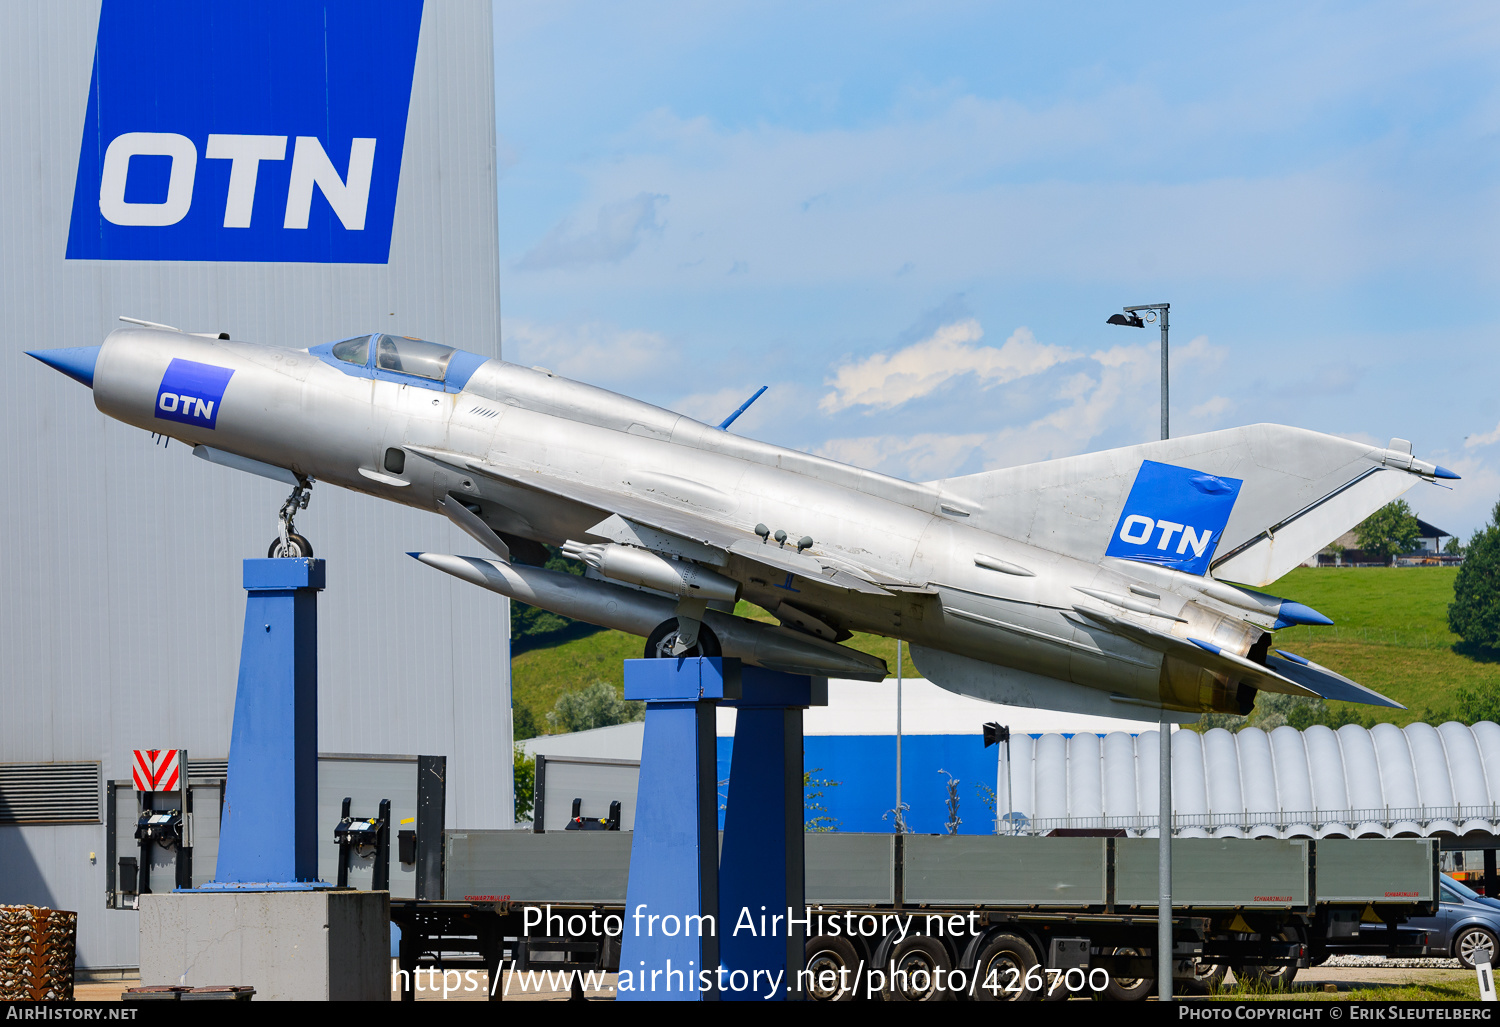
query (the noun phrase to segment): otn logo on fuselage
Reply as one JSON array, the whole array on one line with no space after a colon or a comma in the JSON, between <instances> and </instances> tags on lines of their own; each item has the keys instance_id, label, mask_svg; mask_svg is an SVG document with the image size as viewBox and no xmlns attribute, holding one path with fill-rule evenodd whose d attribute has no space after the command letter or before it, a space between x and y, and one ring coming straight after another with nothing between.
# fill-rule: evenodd
<instances>
[{"instance_id":1,"label":"otn logo on fuselage","mask_svg":"<svg viewBox=\"0 0 1500 1027\"><path fill-rule=\"evenodd\" d=\"M156 397L155 416L161 419L210 429L214 429L226 387L234 370L174 357L165 372Z\"/></svg>"},{"instance_id":2,"label":"otn logo on fuselage","mask_svg":"<svg viewBox=\"0 0 1500 1027\"><path fill-rule=\"evenodd\" d=\"M1107 556L1152 563L1193 574L1205 574L1238 496L1243 481L1152 461L1143 461L1107 550Z\"/></svg>"},{"instance_id":3,"label":"otn logo on fuselage","mask_svg":"<svg viewBox=\"0 0 1500 1027\"><path fill-rule=\"evenodd\" d=\"M423 4L421 0L218 0L208 3L103 0L66 253L70 259L387 263L389 252Z\"/></svg>"}]
</instances>

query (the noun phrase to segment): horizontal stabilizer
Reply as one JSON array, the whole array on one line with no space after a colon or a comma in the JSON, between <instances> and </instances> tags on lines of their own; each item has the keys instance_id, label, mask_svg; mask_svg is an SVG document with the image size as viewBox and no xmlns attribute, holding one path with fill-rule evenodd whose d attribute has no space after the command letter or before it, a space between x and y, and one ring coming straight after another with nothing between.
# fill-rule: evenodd
<instances>
[{"instance_id":1,"label":"horizontal stabilizer","mask_svg":"<svg viewBox=\"0 0 1500 1027\"><path fill-rule=\"evenodd\" d=\"M1267 664L1283 676L1293 680L1325 699L1402 709L1407 707L1327 668L1295 655L1278 650L1268 656Z\"/></svg>"},{"instance_id":2,"label":"horizontal stabilizer","mask_svg":"<svg viewBox=\"0 0 1500 1027\"><path fill-rule=\"evenodd\" d=\"M1390 449L1281 425L1260 424L936 481L927 485L977 504L967 523L1013 539L1093 563L1108 555L1169 569L1255 585L1269 584L1422 479L1431 480L1440 469L1412 457L1409 444L1394 439Z\"/></svg>"},{"instance_id":3,"label":"horizontal stabilizer","mask_svg":"<svg viewBox=\"0 0 1500 1027\"><path fill-rule=\"evenodd\" d=\"M1181 638L1108 614L1075 605L1074 611L1095 626L1130 639L1148 647L1260 690L1305 697L1317 697L1317 693L1269 668L1205 642Z\"/></svg>"}]
</instances>

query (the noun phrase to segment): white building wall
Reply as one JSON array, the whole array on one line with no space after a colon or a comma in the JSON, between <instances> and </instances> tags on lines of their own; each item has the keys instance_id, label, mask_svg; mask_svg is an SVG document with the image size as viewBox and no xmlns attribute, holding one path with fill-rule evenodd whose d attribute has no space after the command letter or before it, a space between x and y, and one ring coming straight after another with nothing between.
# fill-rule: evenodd
<instances>
[{"instance_id":1,"label":"white building wall","mask_svg":"<svg viewBox=\"0 0 1500 1027\"><path fill-rule=\"evenodd\" d=\"M491 5L487 0L428 0L423 9L388 264L351 264L65 259L101 0L57 0L47 4L0 4L0 37L8 43L5 116L0 125L0 307L6 315L0 417L6 442L5 523L10 542L0 555L0 762L99 760L106 778L127 778L131 748L186 747L195 758L227 757L244 601L240 560L265 555L285 487L200 461L97 413L88 390L24 355L24 349L98 345L123 314L253 341L301 347L376 329L421 336L498 357L500 340ZM508 826L512 818L508 614L505 600L414 563L407 550L452 551L468 540L441 519L328 488L315 488L311 507L297 521L328 565L328 588L320 600L320 751L444 754L449 758L448 822L477 828ZM0 902L47 902L79 911L81 967L134 965L135 914L104 910L102 824L77 827L0 827Z\"/></svg>"}]
</instances>

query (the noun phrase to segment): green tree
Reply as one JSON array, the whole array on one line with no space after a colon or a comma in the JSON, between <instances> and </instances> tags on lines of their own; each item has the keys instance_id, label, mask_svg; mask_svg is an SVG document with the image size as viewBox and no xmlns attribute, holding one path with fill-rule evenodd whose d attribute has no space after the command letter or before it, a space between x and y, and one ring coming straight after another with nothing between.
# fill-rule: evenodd
<instances>
[{"instance_id":1,"label":"green tree","mask_svg":"<svg viewBox=\"0 0 1500 1027\"><path fill-rule=\"evenodd\" d=\"M1192 728L1202 733L1217 727L1236 733L1245 727L1254 726L1268 732L1287 724L1300 731L1315 725L1321 725L1336 729L1347 724L1371 727L1376 722L1373 715L1362 711L1360 706L1341 703L1330 707L1324 700L1263 691L1257 696L1255 706L1250 716L1244 717L1231 714L1204 714Z\"/></svg>"},{"instance_id":2,"label":"green tree","mask_svg":"<svg viewBox=\"0 0 1500 1027\"><path fill-rule=\"evenodd\" d=\"M1500 722L1500 687L1492 683L1482 683L1473 688L1461 687L1454 692L1454 708L1447 714L1454 719L1470 725L1483 721ZM1434 720L1437 718L1429 717L1423 719Z\"/></svg>"},{"instance_id":3,"label":"green tree","mask_svg":"<svg viewBox=\"0 0 1500 1027\"><path fill-rule=\"evenodd\" d=\"M1458 572L1455 582L1455 601L1448 607L1449 628L1470 644L1489 649L1500 649L1500 502L1496 503L1489 523L1475 532L1465 550L1465 560Z\"/></svg>"},{"instance_id":4,"label":"green tree","mask_svg":"<svg viewBox=\"0 0 1500 1027\"><path fill-rule=\"evenodd\" d=\"M536 737L541 733L534 714L528 707L513 703L512 707L513 725L513 741L520 741Z\"/></svg>"},{"instance_id":5,"label":"green tree","mask_svg":"<svg viewBox=\"0 0 1500 1027\"><path fill-rule=\"evenodd\" d=\"M1389 562L1396 554L1413 551L1421 532L1416 516L1404 500L1396 500L1373 513L1356 527L1355 532L1361 549L1368 553L1379 556L1383 562Z\"/></svg>"},{"instance_id":6,"label":"green tree","mask_svg":"<svg viewBox=\"0 0 1500 1027\"><path fill-rule=\"evenodd\" d=\"M535 774L535 758L527 755L523 746L516 744L513 748L513 776L515 800L515 822L522 823L532 819L534 806Z\"/></svg>"},{"instance_id":7,"label":"green tree","mask_svg":"<svg viewBox=\"0 0 1500 1027\"><path fill-rule=\"evenodd\" d=\"M1443 548L1443 553L1454 555L1462 555L1464 551L1462 544L1457 537L1450 537Z\"/></svg>"},{"instance_id":8,"label":"green tree","mask_svg":"<svg viewBox=\"0 0 1500 1027\"><path fill-rule=\"evenodd\" d=\"M611 683L603 681L597 681L587 687L569 692L559 697L547 718L552 730L560 732L575 732L641 720L644 716L645 702L625 700Z\"/></svg>"}]
</instances>

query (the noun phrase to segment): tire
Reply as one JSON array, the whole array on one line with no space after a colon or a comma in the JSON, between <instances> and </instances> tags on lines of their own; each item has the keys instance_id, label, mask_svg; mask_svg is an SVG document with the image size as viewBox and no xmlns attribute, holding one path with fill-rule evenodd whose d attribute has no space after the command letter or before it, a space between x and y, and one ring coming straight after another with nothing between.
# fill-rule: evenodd
<instances>
[{"instance_id":1,"label":"tire","mask_svg":"<svg viewBox=\"0 0 1500 1027\"><path fill-rule=\"evenodd\" d=\"M1133 1002L1146 1000L1156 989L1157 981L1156 977L1136 978L1119 978L1111 975L1109 983L1100 994L1101 998L1108 1001ZM1105 954L1141 956L1141 951L1133 948L1114 948Z\"/></svg>"},{"instance_id":2,"label":"tire","mask_svg":"<svg viewBox=\"0 0 1500 1027\"><path fill-rule=\"evenodd\" d=\"M1196 958L1188 963L1181 977L1181 993L1185 995L1211 995L1220 991L1229 968L1223 964L1208 963ZM1296 967L1262 967L1271 970L1290 970L1291 974L1279 986L1289 985L1296 972Z\"/></svg>"},{"instance_id":3,"label":"tire","mask_svg":"<svg viewBox=\"0 0 1500 1027\"><path fill-rule=\"evenodd\" d=\"M816 936L806 941L804 965L809 974L805 1000L820 1002L843 1002L858 1000L861 986L859 957L852 943L843 937L827 936ZM819 977L831 972L835 975L832 987L823 987L818 984Z\"/></svg>"},{"instance_id":4,"label":"tire","mask_svg":"<svg viewBox=\"0 0 1500 1027\"><path fill-rule=\"evenodd\" d=\"M1295 965L1278 966L1257 964L1251 965L1237 965L1231 965L1237 980L1253 987L1280 990L1290 987L1296 977L1298 969ZM1297 941L1300 936L1294 927L1284 926L1275 932L1274 938L1283 941ZM1222 981L1222 972L1218 980Z\"/></svg>"},{"instance_id":5,"label":"tire","mask_svg":"<svg viewBox=\"0 0 1500 1027\"><path fill-rule=\"evenodd\" d=\"M970 993L974 1001L1040 1001L1044 996L1044 990L1027 990L1024 985L1026 974L1039 964L1033 947L1020 936L1002 932L989 938L981 945L973 966L974 979ZM1006 990L1013 987L1018 990Z\"/></svg>"},{"instance_id":6,"label":"tire","mask_svg":"<svg viewBox=\"0 0 1500 1027\"><path fill-rule=\"evenodd\" d=\"M288 551L282 552L281 538L274 539L268 548L267 557L272 558L284 557L295 558L313 558L313 548L306 538L293 532L288 539Z\"/></svg>"},{"instance_id":7,"label":"tire","mask_svg":"<svg viewBox=\"0 0 1500 1027\"><path fill-rule=\"evenodd\" d=\"M657 658L671 658L668 650L675 639L678 623L675 617L663 622L656 627L646 641L644 656L648 659ZM722 648L717 637L706 624L700 624L697 643L686 653L680 655L686 657L722 657Z\"/></svg>"},{"instance_id":8,"label":"tire","mask_svg":"<svg viewBox=\"0 0 1500 1027\"><path fill-rule=\"evenodd\" d=\"M881 990L882 1001L889 1002L926 1001L951 1001L956 997L951 989L947 987L952 964L946 947L936 939L919 935L912 935L894 944L882 966L887 978ZM925 986L917 987L919 980Z\"/></svg>"},{"instance_id":9,"label":"tire","mask_svg":"<svg viewBox=\"0 0 1500 1027\"><path fill-rule=\"evenodd\" d=\"M1455 935L1452 945L1452 953L1466 970L1473 970L1478 962L1489 962L1492 966L1500 949L1495 934L1481 927L1469 927L1461 930Z\"/></svg>"}]
</instances>

